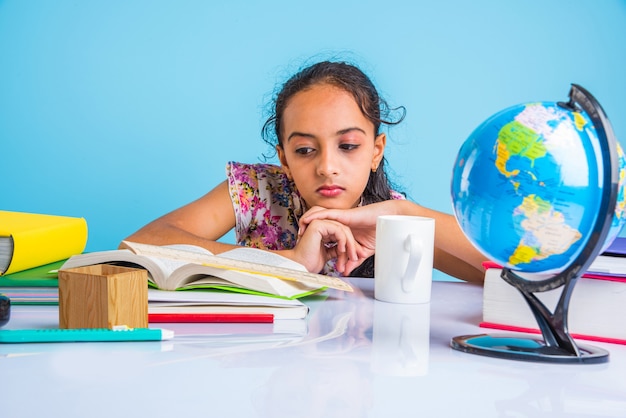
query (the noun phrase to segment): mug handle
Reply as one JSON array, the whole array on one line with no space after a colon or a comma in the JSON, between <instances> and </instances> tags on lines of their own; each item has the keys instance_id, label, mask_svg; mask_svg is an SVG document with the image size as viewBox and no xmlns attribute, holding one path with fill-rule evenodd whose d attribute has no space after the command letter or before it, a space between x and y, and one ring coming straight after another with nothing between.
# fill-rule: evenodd
<instances>
[{"instance_id":1,"label":"mug handle","mask_svg":"<svg viewBox=\"0 0 626 418\"><path fill-rule=\"evenodd\" d=\"M402 290L406 293L412 292L415 288L416 276L422 257L422 246L416 234L410 234L406 239L404 243L404 250L409 252L409 258L407 264L407 266L402 278Z\"/></svg>"}]
</instances>

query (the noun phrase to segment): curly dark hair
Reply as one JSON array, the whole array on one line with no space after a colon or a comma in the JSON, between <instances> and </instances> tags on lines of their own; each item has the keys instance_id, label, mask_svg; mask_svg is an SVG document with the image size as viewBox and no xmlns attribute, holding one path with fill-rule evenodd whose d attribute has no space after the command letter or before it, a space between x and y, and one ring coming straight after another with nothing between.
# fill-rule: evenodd
<instances>
[{"instance_id":1,"label":"curly dark hair","mask_svg":"<svg viewBox=\"0 0 626 418\"><path fill-rule=\"evenodd\" d=\"M377 90L368 76L356 66L345 62L322 61L304 68L288 79L273 99L272 113L263 125L262 132L263 139L270 145L274 147L283 145L282 129L282 119L284 111L292 97L299 92L320 84L327 84L335 86L351 94L365 117L373 123L375 135L380 134L381 125L397 125L404 119L406 111L403 106L391 110L386 101L380 97ZM362 196L364 205L391 199L391 187L385 165L386 159L383 157L377 170L371 172L368 182ZM392 121L390 116L392 112L399 112L399 117Z\"/></svg>"}]
</instances>

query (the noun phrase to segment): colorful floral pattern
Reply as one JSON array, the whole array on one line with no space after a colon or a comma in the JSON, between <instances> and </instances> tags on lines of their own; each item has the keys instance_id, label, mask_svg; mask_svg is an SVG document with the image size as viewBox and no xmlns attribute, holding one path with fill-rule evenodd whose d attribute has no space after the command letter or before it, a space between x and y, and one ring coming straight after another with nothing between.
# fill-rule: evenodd
<instances>
[{"instance_id":1,"label":"colorful floral pattern","mask_svg":"<svg viewBox=\"0 0 626 418\"><path fill-rule=\"evenodd\" d=\"M273 250L280 250L293 248L296 244L299 218L306 210L305 203L299 194L294 185L279 166L259 163L255 164L249 164L234 162L229 162L226 167L226 172L230 194L234 209L236 218L235 232L237 245ZM336 260L329 260L322 272L327 275L340 276L335 267ZM403 195L393 192L393 199L404 199Z\"/></svg>"}]
</instances>

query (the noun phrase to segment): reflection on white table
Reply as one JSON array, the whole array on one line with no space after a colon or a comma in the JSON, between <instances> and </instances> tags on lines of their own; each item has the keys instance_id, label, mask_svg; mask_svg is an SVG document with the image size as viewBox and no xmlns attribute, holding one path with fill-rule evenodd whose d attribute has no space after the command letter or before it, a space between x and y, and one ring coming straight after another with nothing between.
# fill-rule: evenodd
<instances>
[{"instance_id":1,"label":"reflection on white table","mask_svg":"<svg viewBox=\"0 0 626 418\"><path fill-rule=\"evenodd\" d=\"M176 332L174 340L158 342L30 344L0 345L0 408L2 418L55 416L64 417L366 417L464 416L501 417L626 417L626 346L596 343L611 352L609 363L596 365L554 365L488 358L455 351L448 346L453 336L489 332L477 326L481 318L482 288L464 283L434 282L431 304L408 306L374 301L372 279L351 279L355 293L332 291L306 301L312 308L307 320L271 324L162 324ZM58 328L57 307L14 306L12 318L5 328Z\"/></svg>"},{"instance_id":2,"label":"reflection on white table","mask_svg":"<svg viewBox=\"0 0 626 418\"><path fill-rule=\"evenodd\" d=\"M376 374L392 376L423 376L428 373L429 355L430 313L430 303L418 304L395 304L374 300L374 309L371 369Z\"/></svg>"}]
</instances>

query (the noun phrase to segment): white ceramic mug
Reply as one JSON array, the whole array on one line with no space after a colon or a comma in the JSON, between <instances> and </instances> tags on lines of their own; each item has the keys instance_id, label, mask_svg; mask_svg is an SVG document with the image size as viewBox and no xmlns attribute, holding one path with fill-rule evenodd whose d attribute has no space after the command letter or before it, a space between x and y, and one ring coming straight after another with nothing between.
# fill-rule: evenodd
<instances>
[{"instance_id":1,"label":"white ceramic mug","mask_svg":"<svg viewBox=\"0 0 626 418\"><path fill-rule=\"evenodd\" d=\"M397 303L426 303L430 302L433 262L435 222L433 218L397 215L384 215L377 218L376 233L375 270L375 298L382 301Z\"/></svg>"},{"instance_id":2,"label":"white ceramic mug","mask_svg":"<svg viewBox=\"0 0 626 418\"><path fill-rule=\"evenodd\" d=\"M388 376L423 376L428 374L429 364L430 320L430 304L393 304L380 301L374 301L373 340L371 369L375 373Z\"/></svg>"}]
</instances>

